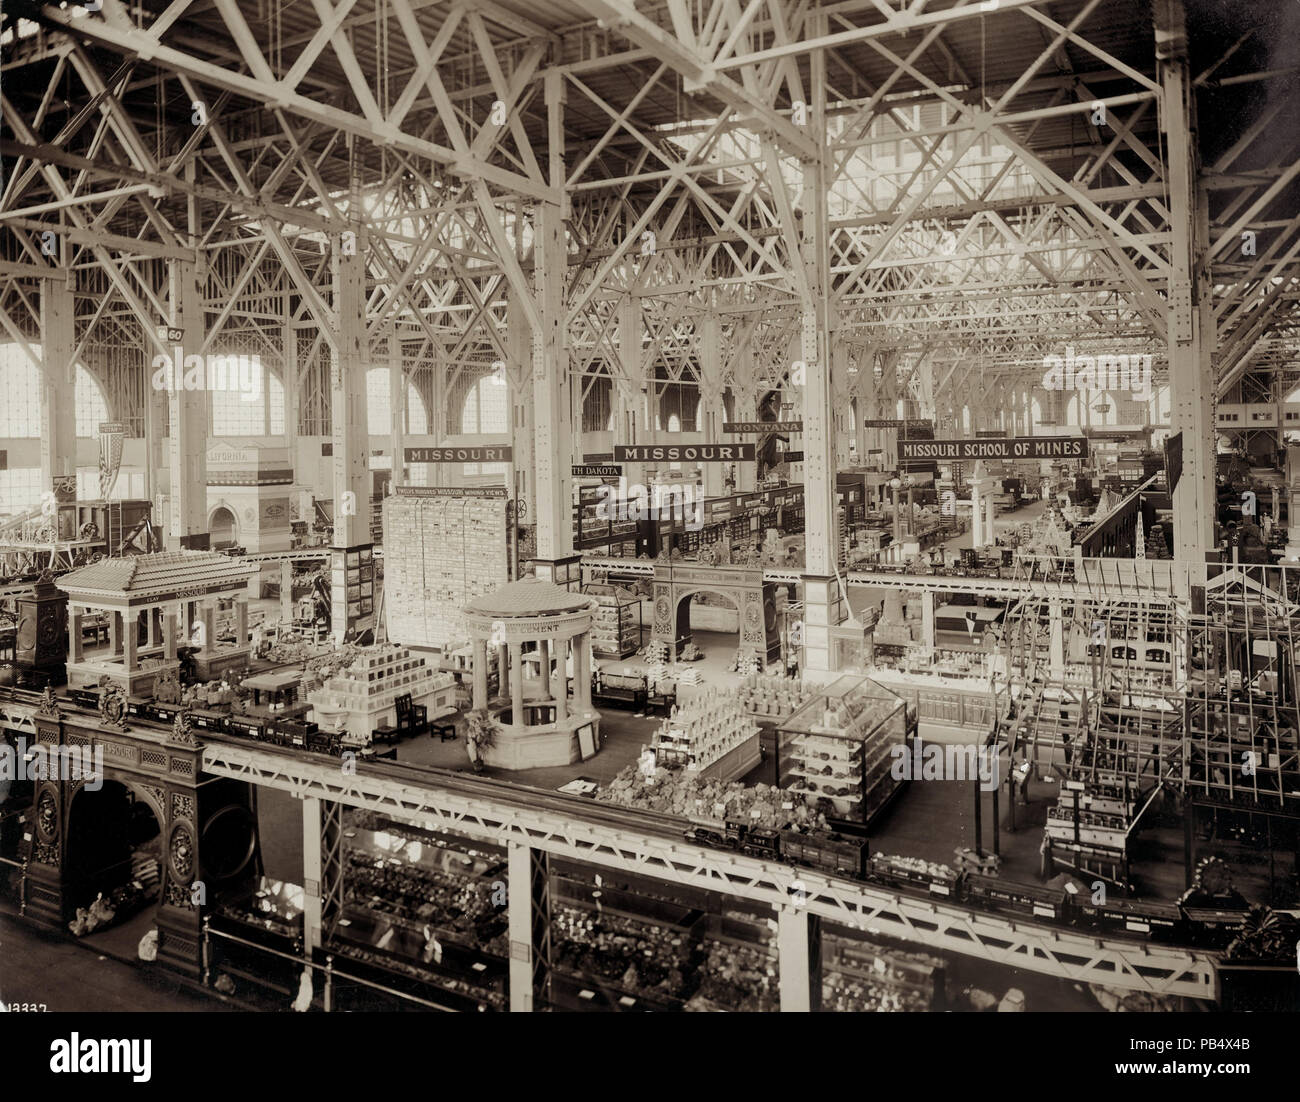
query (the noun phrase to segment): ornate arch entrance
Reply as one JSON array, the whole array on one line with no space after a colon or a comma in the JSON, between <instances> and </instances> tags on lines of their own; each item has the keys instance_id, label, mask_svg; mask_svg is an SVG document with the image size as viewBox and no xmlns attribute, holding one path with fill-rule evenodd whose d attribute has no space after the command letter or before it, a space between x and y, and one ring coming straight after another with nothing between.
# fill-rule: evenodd
<instances>
[{"instance_id":1,"label":"ornate arch entrance","mask_svg":"<svg viewBox=\"0 0 1300 1102\"><path fill-rule=\"evenodd\" d=\"M238 520L233 509L222 503L213 509L209 518L210 546L214 549L219 549L236 546L239 541L239 527Z\"/></svg>"},{"instance_id":2,"label":"ornate arch entrance","mask_svg":"<svg viewBox=\"0 0 1300 1102\"><path fill-rule=\"evenodd\" d=\"M739 614L739 652L758 658L763 665L779 657L780 646L774 583L764 583L761 569L738 567L679 566L668 563L655 565L654 590L654 618L651 639L669 645L675 657L690 640L690 597L699 592L717 594L734 605Z\"/></svg>"},{"instance_id":3,"label":"ornate arch entrance","mask_svg":"<svg viewBox=\"0 0 1300 1102\"><path fill-rule=\"evenodd\" d=\"M159 932L159 960L194 976L200 971L200 932L204 908L218 892L260 875L254 796L249 784L228 780L200 785L201 749L184 722L169 728L130 730L103 717L77 713L67 714L51 700L39 708L34 719L36 743L49 754L79 753L102 776L105 791L114 785L128 790L152 812L159 828L159 895L154 916ZM91 808L89 803L74 811L75 803L92 797L85 780L55 775L39 778L33 786L32 831L28 845L25 893L27 919L44 926L65 929L77 906L85 904L87 866L96 863L70 851L72 846L86 846L88 834L75 820ZM112 810L112 798L95 796L93 801Z\"/></svg>"}]
</instances>

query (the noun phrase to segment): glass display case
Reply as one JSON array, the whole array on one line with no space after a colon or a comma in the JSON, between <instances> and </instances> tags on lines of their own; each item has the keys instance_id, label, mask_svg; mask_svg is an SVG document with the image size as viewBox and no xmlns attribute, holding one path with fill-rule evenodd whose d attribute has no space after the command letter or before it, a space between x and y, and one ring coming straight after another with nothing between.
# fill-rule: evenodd
<instances>
[{"instance_id":1,"label":"glass display case","mask_svg":"<svg viewBox=\"0 0 1300 1102\"><path fill-rule=\"evenodd\" d=\"M941 959L925 954L892 947L870 940L860 930L827 922L822 927L822 977L821 1010L827 1012L912 1012L941 1011L945 1009L945 964Z\"/></svg>"},{"instance_id":2,"label":"glass display case","mask_svg":"<svg viewBox=\"0 0 1300 1102\"><path fill-rule=\"evenodd\" d=\"M775 1011L779 1005L774 915L764 908L745 909L744 905L711 892L642 878L612 877L585 866L554 861L551 884L551 1000L556 1009L572 1011L661 1012L751 1010Z\"/></svg>"},{"instance_id":3,"label":"glass display case","mask_svg":"<svg viewBox=\"0 0 1300 1102\"><path fill-rule=\"evenodd\" d=\"M505 852L501 848L437 832L366 810L354 809L346 814L343 837L343 906L331 939L331 949L350 960L439 989L440 999L459 1009L507 1009L508 950Z\"/></svg>"},{"instance_id":4,"label":"glass display case","mask_svg":"<svg viewBox=\"0 0 1300 1102\"><path fill-rule=\"evenodd\" d=\"M816 694L790 716L778 722L778 785L816 802L829 819L869 825L904 783L893 776L894 747L910 748L911 737L905 700L867 677L843 677Z\"/></svg>"},{"instance_id":5,"label":"glass display case","mask_svg":"<svg viewBox=\"0 0 1300 1102\"><path fill-rule=\"evenodd\" d=\"M595 657L609 659L623 659L639 650L642 624L640 599L628 590L606 584L593 584L585 588L584 593L594 598L597 604L593 617L591 633L592 650Z\"/></svg>"}]
</instances>

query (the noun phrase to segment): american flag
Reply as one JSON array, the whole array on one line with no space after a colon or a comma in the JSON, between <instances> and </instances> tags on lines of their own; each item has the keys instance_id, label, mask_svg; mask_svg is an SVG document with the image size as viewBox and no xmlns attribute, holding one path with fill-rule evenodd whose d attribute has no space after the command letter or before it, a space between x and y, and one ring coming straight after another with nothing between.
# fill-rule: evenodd
<instances>
[{"instance_id":1,"label":"american flag","mask_svg":"<svg viewBox=\"0 0 1300 1102\"><path fill-rule=\"evenodd\" d=\"M119 422L100 423L99 430L99 452L98 463L100 500L107 500L115 484L121 462L126 426Z\"/></svg>"}]
</instances>

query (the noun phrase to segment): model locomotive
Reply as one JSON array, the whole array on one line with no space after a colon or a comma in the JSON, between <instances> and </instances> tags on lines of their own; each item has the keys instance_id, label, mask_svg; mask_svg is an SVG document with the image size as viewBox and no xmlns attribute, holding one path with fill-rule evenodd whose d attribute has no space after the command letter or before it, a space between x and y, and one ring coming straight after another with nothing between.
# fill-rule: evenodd
<instances>
[{"instance_id":1,"label":"model locomotive","mask_svg":"<svg viewBox=\"0 0 1300 1102\"><path fill-rule=\"evenodd\" d=\"M285 717L245 714L234 714L218 710L199 708L184 709L193 727L197 729L230 735L276 746L295 748L336 757L342 754L341 735L337 732L321 731L316 723ZM182 710L178 705L161 703L141 698L129 698L127 709L130 716L154 722L170 725ZM98 707L98 692L73 689L66 693L74 703L91 708Z\"/></svg>"},{"instance_id":2,"label":"model locomotive","mask_svg":"<svg viewBox=\"0 0 1300 1102\"><path fill-rule=\"evenodd\" d=\"M780 831L728 820L724 822L704 819L692 819L690 828L686 832L686 839L716 848L728 849L765 859L782 860L816 869L828 874L863 879L866 873L868 848L866 840L831 832L805 832L788 828Z\"/></svg>"},{"instance_id":3,"label":"model locomotive","mask_svg":"<svg viewBox=\"0 0 1300 1102\"><path fill-rule=\"evenodd\" d=\"M1237 909L1219 910L1184 906L1179 903L1116 898L1108 902L1095 902L1093 896L1046 885L1024 884L993 876L981 875L917 859L880 855L868 857L868 840L825 831L774 830L733 821L692 819L684 837L695 843L871 883L930 899L937 898L1017 918L1083 928L1107 936L1129 936L1160 943L1189 944L1220 950L1232 940L1245 912Z\"/></svg>"}]
</instances>

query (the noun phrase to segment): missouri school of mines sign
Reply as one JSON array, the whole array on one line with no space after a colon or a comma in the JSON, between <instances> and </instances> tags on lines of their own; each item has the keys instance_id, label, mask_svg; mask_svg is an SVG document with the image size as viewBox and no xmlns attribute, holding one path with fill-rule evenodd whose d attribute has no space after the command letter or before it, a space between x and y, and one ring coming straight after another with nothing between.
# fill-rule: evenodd
<instances>
[{"instance_id":1,"label":"missouri school of mines sign","mask_svg":"<svg viewBox=\"0 0 1300 1102\"><path fill-rule=\"evenodd\" d=\"M900 460L966 460L989 459L1029 460L1054 459L1083 459L1089 455L1087 439L1070 437L1037 437L1033 438L899 441Z\"/></svg>"},{"instance_id":2,"label":"missouri school of mines sign","mask_svg":"<svg viewBox=\"0 0 1300 1102\"><path fill-rule=\"evenodd\" d=\"M729 462L755 459L755 443L735 443L729 444L638 445L614 445L614 459L616 463L627 462Z\"/></svg>"}]
</instances>

